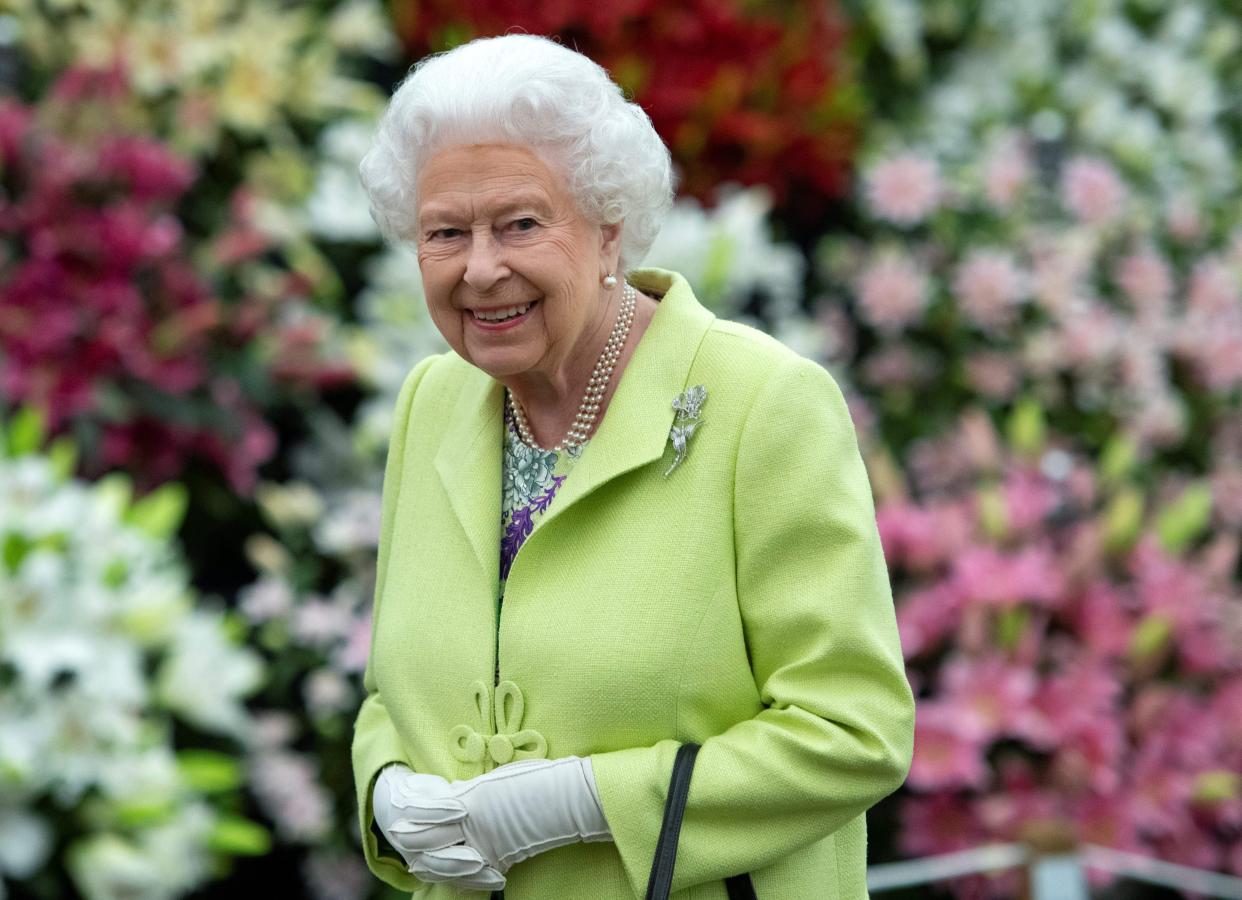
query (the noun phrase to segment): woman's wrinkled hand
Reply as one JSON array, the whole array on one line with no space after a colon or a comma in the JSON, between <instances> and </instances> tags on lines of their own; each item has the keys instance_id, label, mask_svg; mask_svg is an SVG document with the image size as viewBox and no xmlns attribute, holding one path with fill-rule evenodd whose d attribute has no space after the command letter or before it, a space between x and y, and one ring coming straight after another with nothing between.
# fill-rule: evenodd
<instances>
[{"instance_id":1,"label":"woman's wrinkled hand","mask_svg":"<svg viewBox=\"0 0 1242 900\"><path fill-rule=\"evenodd\" d=\"M459 823L468 815L461 803L452 799L452 785L443 777L418 773L400 763L384 768L377 778L373 794L373 810L376 822L389 842L405 859L408 871L420 880L431 883L450 883L460 888L479 891L502 890L507 882L504 875L488 863L480 852L466 843L464 832Z\"/></svg>"}]
</instances>

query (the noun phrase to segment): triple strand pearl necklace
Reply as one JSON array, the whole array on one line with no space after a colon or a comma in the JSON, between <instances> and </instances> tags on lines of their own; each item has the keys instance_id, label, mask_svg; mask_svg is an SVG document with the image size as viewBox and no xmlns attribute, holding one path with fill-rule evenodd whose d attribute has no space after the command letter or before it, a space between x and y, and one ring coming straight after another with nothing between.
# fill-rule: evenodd
<instances>
[{"instance_id":1,"label":"triple strand pearl necklace","mask_svg":"<svg viewBox=\"0 0 1242 900\"><path fill-rule=\"evenodd\" d=\"M606 391L616 364L627 339L633 319L637 300L637 291L626 282L623 289L621 305L610 336L594 368L573 424L561 441L551 448L551 452L560 452L568 447L579 446L585 443L599 412L601 401ZM506 389L509 407L522 440L526 445L538 449L544 449L536 443L520 405L510 390Z\"/></svg>"}]
</instances>

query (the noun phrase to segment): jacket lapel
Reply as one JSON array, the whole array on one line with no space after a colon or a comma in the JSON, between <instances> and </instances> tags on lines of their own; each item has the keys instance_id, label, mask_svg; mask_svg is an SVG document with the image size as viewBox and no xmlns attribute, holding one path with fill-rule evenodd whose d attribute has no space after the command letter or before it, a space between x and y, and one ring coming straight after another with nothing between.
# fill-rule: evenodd
<instances>
[{"instance_id":1,"label":"jacket lapel","mask_svg":"<svg viewBox=\"0 0 1242 900\"><path fill-rule=\"evenodd\" d=\"M671 402L686 388L686 379L701 342L715 316L697 301L687 281L678 274L657 268L632 271L628 279L638 288L664 297L625 369L604 416L547 512L535 524L534 533L543 529L573 505L610 480L661 458L669 445L669 434L675 415Z\"/></svg>"},{"instance_id":2,"label":"jacket lapel","mask_svg":"<svg viewBox=\"0 0 1242 900\"><path fill-rule=\"evenodd\" d=\"M499 580L499 552L501 516L502 428L503 385L479 369L463 362L467 373L462 391L455 400L443 440L435 459L435 467L447 493L452 508L486 577L498 588Z\"/></svg>"},{"instance_id":3,"label":"jacket lapel","mask_svg":"<svg viewBox=\"0 0 1242 900\"><path fill-rule=\"evenodd\" d=\"M674 418L673 398L686 388L687 376L701 342L715 316L698 302L683 276L657 268L632 271L629 279L636 287L664 297L621 377L603 419L547 512L537 522L533 531L538 532L574 504L614 478L664 456ZM484 573L499 582L500 509L503 436L503 385L470 365L434 465Z\"/></svg>"}]
</instances>

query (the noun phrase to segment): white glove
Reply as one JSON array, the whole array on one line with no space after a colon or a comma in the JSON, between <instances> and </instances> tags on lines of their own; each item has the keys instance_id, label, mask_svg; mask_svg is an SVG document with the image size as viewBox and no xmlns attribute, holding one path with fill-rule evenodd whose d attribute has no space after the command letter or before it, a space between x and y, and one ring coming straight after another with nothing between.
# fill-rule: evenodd
<instances>
[{"instance_id":1,"label":"white glove","mask_svg":"<svg viewBox=\"0 0 1242 900\"><path fill-rule=\"evenodd\" d=\"M410 789L414 783L438 782L441 790L448 790L449 782L440 776L419 775L403 764L397 763L385 767L377 777L373 793L373 810L375 821L390 844L401 854L407 865L407 871L426 882L448 882L465 889L484 891L502 890L507 881L502 874L486 864L477 852L465 846L446 846L427 851L410 849L394 830L394 826L410 813L404 808L416 796ZM436 811L425 809L420 814L423 819L437 818L443 821L457 818L460 814L456 808Z\"/></svg>"},{"instance_id":2,"label":"white glove","mask_svg":"<svg viewBox=\"0 0 1242 900\"><path fill-rule=\"evenodd\" d=\"M443 778L418 774L399 764L380 773L392 779L390 802L400 809L390 828L381 825L394 848L423 855L411 862L411 872L424 880L459 880L463 871L469 879L490 878L507 871L512 865L544 851L571 843L611 840L612 836L602 811L589 758L573 756L552 760L526 760L510 763L467 781L446 782ZM420 873L425 868L429 878Z\"/></svg>"}]
</instances>

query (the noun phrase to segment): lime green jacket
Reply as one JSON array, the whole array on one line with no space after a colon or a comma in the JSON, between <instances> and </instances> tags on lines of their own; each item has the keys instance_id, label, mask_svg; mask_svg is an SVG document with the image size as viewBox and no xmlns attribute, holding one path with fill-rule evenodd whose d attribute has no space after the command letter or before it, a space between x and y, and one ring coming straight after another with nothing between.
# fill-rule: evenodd
<instances>
[{"instance_id":1,"label":"lime green jacket","mask_svg":"<svg viewBox=\"0 0 1242 900\"><path fill-rule=\"evenodd\" d=\"M496 634L501 508L502 384L450 352L418 362L400 392L386 468L371 651L351 750L366 860L377 877L422 899L451 900L463 893L414 879L397 856L381 855L372 826L372 788L379 769L394 761L453 780L470 778L515 759L590 756L613 842L572 845L545 852L508 870L507 900L633 900L645 894L676 749L687 740L701 743L687 803L672 889L677 900L724 900L726 876L749 871L759 900L866 898L866 810L902 784L911 760L914 716L869 483L842 393L827 371L755 329L714 318L677 274L650 268L630 274L634 285L664 299L634 352L597 432L512 564ZM684 461L669 474L674 397L700 383L708 394Z\"/></svg>"}]
</instances>

